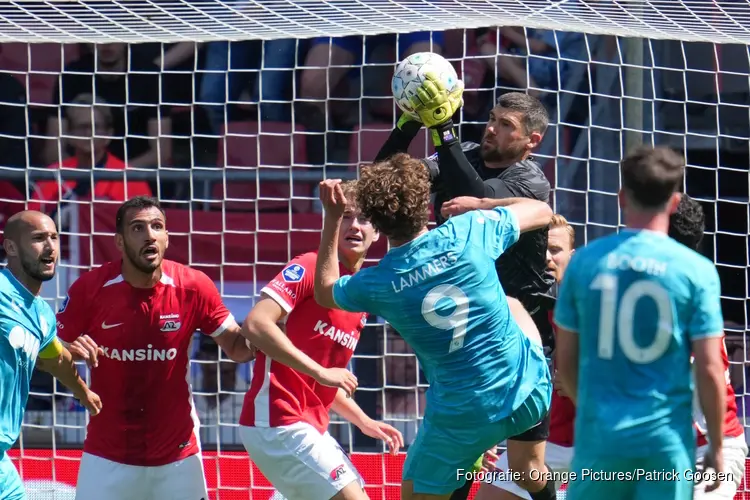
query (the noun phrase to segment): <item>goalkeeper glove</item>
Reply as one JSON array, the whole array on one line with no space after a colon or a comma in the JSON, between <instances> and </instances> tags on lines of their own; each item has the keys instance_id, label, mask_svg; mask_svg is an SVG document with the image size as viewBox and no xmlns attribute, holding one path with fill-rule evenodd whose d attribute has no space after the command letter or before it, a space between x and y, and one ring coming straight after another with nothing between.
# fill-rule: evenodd
<instances>
[{"instance_id":1,"label":"goalkeeper glove","mask_svg":"<svg viewBox=\"0 0 750 500\"><path fill-rule=\"evenodd\" d=\"M435 73L426 73L425 80L417 90L415 95L411 97L410 102L424 125L429 128L437 127L446 123L451 120L453 115L458 111L463 104L462 94L463 96L464 86L462 81L458 80L453 90L448 92L444 84Z\"/></svg>"}]
</instances>

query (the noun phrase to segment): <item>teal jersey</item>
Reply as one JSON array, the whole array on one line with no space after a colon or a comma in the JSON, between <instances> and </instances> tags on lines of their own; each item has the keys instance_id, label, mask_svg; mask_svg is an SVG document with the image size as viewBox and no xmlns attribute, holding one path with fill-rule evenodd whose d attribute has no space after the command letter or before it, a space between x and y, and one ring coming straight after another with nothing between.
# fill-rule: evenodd
<instances>
[{"instance_id":1,"label":"teal jersey","mask_svg":"<svg viewBox=\"0 0 750 500\"><path fill-rule=\"evenodd\" d=\"M6 451L11 448L19 436L29 392L29 388L38 353L56 338L56 322L54 313L49 305L40 297L32 295L6 268L0 272L0 329L2 337L0 343L0 451Z\"/></svg>"},{"instance_id":2,"label":"teal jersey","mask_svg":"<svg viewBox=\"0 0 750 500\"><path fill-rule=\"evenodd\" d=\"M474 211L452 218L437 228L404 245L390 250L378 265L339 279L334 287L334 298L339 308L353 312L366 312L383 317L398 331L414 351L429 383L425 416L434 423L447 422L469 426L496 422L511 415L526 399L541 379L548 376L548 369L541 349L535 349L513 319L495 268L495 260L519 238L518 220L511 210L499 208L491 211Z\"/></svg>"},{"instance_id":3,"label":"teal jersey","mask_svg":"<svg viewBox=\"0 0 750 500\"><path fill-rule=\"evenodd\" d=\"M663 234L649 231L624 230L618 234L599 239L575 253L567 269L560 291L554 315L557 326L577 333L579 340L578 400L575 427L576 452L588 457L599 456L633 457L689 449L695 446L692 417L693 385L691 374L691 341L723 334L723 321L720 301L720 282L714 263Z\"/></svg>"}]
</instances>

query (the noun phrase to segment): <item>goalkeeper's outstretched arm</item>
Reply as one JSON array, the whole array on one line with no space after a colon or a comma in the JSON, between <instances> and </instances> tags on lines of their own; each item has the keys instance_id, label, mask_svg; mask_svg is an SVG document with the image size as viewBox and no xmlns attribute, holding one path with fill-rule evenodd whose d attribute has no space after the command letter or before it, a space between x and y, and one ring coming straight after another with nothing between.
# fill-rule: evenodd
<instances>
[{"instance_id":1,"label":"goalkeeper's outstretched arm","mask_svg":"<svg viewBox=\"0 0 750 500\"><path fill-rule=\"evenodd\" d=\"M406 153L412 142L417 135L422 126L419 122L412 120L406 115L402 114L396 126L387 139L379 151L374 161L379 162L384 161L398 153Z\"/></svg>"}]
</instances>

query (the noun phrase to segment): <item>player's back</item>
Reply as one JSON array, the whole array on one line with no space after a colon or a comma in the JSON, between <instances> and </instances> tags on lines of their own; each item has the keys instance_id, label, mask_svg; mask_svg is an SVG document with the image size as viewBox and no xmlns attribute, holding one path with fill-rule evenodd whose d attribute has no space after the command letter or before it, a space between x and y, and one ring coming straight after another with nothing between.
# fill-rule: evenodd
<instances>
[{"instance_id":1,"label":"player's back","mask_svg":"<svg viewBox=\"0 0 750 500\"><path fill-rule=\"evenodd\" d=\"M0 344L0 451L5 451L13 445L19 436L29 390L29 386L38 354L54 336L54 315L50 307L42 298L32 295L6 268L0 272L0 329L2 333Z\"/></svg>"},{"instance_id":2,"label":"player's back","mask_svg":"<svg viewBox=\"0 0 750 500\"><path fill-rule=\"evenodd\" d=\"M703 282L718 280L713 264L702 256L662 234L654 232L627 230L596 241L578 252L568 269L563 287L571 287L580 345L577 415L575 434L577 451L598 456L645 456L694 445L691 406L693 389L690 374L691 339L709 334L707 330L718 329L715 333L721 333L721 325L707 325L699 303L705 294ZM558 326L566 328L565 316L557 315ZM559 303L567 304L567 295L563 292Z\"/></svg>"},{"instance_id":3,"label":"player's back","mask_svg":"<svg viewBox=\"0 0 750 500\"><path fill-rule=\"evenodd\" d=\"M437 228L400 247L391 249L376 267L366 269L353 276L363 297L359 302L370 312L388 320L413 349L430 384L426 414L434 422L459 418L467 424L493 422L508 416L525 400L539 380L548 370L541 350L532 349L530 342L513 320L494 267L495 258L518 239L518 224L512 212L502 209L491 211L475 211L454 218Z\"/></svg>"}]
</instances>

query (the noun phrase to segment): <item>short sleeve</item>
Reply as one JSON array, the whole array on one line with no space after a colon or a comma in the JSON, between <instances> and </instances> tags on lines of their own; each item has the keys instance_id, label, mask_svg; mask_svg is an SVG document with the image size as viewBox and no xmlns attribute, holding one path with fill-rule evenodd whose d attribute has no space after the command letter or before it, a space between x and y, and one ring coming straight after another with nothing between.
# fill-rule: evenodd
<instances>
[{"instance_id":1,"label":"short sleeve","mask_svg":"<svg viewBox=\"0 0 750 500\"><path fill-rule=\"evenodd\" d=\"M39 352L41 352L50 345L50 343L57 338L57 328L56 319L54 314L49 306L45 303L45 310L42 317L44 321L42 327L44 338L40 346Z\"/></svg>"},{"instance_id":2,"label":"short sleeve","mask_svg":"<svg viewBox=\"0 0 750 500\"><path fill-rule=\"evenodd\" d=\"M203 334L213 337L217 337L223 333L235 320L233 316L225 306L217 288L213 282L203 272L197 271L197 289L199 296L198 302L199 314L197 325Z\"/></svg>"},{"instance_id":3,"label":"short sleeve","mask_svg":"<svg viewBox=\"0 0 750 500\"><path fill-rule=\"evenodd\" d=\"M691 340L720 336L724 334L724 324L720 298L721 290L719 277L715 267L711 265L706 267L695 282L692 305L693 314L687 330Z\"/></svg>"},{"instance_id":4,"label":"short sleeve","mask_svg":"<svg viewBox=\"0 0 750 500\"><path fill-rule=\"evenodd\" d=\"M561 283L553 315L553 321L556 328L562 328L569 331L578 332L580 328L580 324L575 295L576 287L576 277L577 261L579 261L580 254L574 254L569 264L565 274L565 278Z\"/></svg>"},{"instance_id":5,"label":"short sleeve","mask_svg":"<svg viewBox=\"0 0 750 500\"><path fill-rule=\"evenodd\" d=\"M517 217L510 209L499 207L492 210L476 210L452 219L455 232L457 238L467 238L474 244L482 248L494 260L498 259L509 247L518 241L520 234L520 229Z\"/></svg>"},{"instance_id":6,"label":"short sleeve","mask_svg":"<svg viewBox=\"0 0 750 500\"><path fill-rule=\"evenodd\" d=\"M59 309L56 316L56 326L57 334L64 342L72 342L80 336L86 333L89 327L88 320L90 312L87 287L88 275L84 274L69 287L67 295Z\"/></svg>"},{"instance_id":7,"label":"short sleeve","mask_svg":"<svg viewBox=\"0 0 750 500\"><path fill-rule=\"evenodd\" d=\"M288 315L296 305L304 300L313 296L314 292L314 280L316 261L316 254L305 254L290 261L260 292L275 300L284 310Z\"/></svg>"},{"instance_id":8,"label":"short sleeve","mask_svg":"<svg viewBox=\"0 0 750 500\"><path fill-rule=\"evenodd\" d=\"M370 311L367 305L367 296L368 298L367 288L364 283L362 270L358 274L343 276L334 283L333 290L333 297L336 304L340 309L350 312L370 312L375 313L375 311Z\"/></svg>"}]
</instances>

